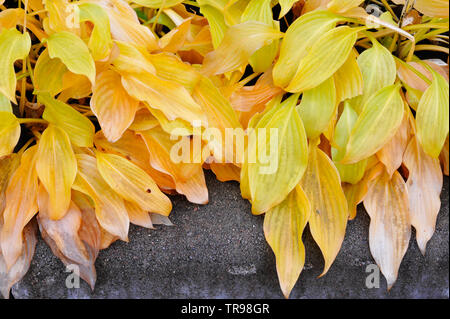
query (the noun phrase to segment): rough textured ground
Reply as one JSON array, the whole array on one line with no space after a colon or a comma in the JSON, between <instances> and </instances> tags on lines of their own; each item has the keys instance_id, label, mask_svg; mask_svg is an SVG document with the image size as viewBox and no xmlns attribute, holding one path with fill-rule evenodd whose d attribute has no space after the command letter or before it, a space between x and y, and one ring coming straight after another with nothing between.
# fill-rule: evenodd
<instances>
[{"instance_id":1,"label":"rough textured ground","mask_svg":"<svg viewBox=\"0 0 450 319\"><path fill-rule=\"evenodd\" d=\"M251 216L248 203L241 198L238 183L220 183L208 172L207 179L210 192L210 204L204 207L188 203L181 197L175 197L172 217L175 227L159 226L157 231L131 227L129 243L117 242L108 249L101 252L96 264L98 275L97 285L93 293L83 281L79 289L67 289L65 283L67 274L63 265L43 242L39 242L31 269L23 281L14 287L12 292L15 298L282 298L278 285L273 254L265 241L262 230L263 218ZM438 218L436 232L429 244L426 256L422 256L413 237L400 269L398 280L391 291L387 292L384 277L379 289L369 289L365 286L367 265L374 263L369 251L368 238L369 218L361 207L356 219L350 222L343 246L334 264L326 276L316 279L322 270L323 264L320 252L307 230L304 236L307 252L306 265L292 294L291 298L449 298L449 181L446 177L442 195L443 203L441 212Z\"/></svg>"}]
</instances>

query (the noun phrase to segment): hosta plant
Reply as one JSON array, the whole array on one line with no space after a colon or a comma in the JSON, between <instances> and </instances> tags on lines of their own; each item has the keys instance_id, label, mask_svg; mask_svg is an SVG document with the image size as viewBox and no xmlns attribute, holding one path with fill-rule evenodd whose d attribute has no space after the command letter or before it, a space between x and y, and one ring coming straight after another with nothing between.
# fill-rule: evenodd
<instances>
[{"instance_id":1,"label":"hosta plant","mask_svg":"<svg viewBox=\"0 0 450 319\"><path fill-rule=\"evenodd\" d=\"M96 275L94 263L99 252L118 240L128 241L129 223L153 229L155 224L170 224L171 194L182 194L192 203L207 204L208 194L203 169L211 169L220 181L239 181L243 197L251 202L253 215L264 214L264 234L276 257L276 267L282 292L288 298L304 266L306 250L301 237L307 224L324 257L324 276L339 253L348 221L356 217L357 206L362 202L371 220L368 232L371 253L391 288L410 240L411 226L415 228L417 243L423 254L434 232L444 175L449 171L449 109L448 58L449 4L447 0L385 1L339 0L81 0L0 0L0 291L8 298L10 287L26 274L33 256L37 229L50 248L65 264L78 264L82 278L94 288Z\"/></svg>"}]
</instances>

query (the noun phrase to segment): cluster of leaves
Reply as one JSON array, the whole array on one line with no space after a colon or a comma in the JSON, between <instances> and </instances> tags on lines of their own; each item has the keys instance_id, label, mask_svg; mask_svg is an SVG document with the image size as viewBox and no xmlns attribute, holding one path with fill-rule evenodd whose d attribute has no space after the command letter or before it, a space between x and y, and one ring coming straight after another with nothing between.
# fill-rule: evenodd
<instances>
[{"instance_id":1,"label":"cluster of leaves","mask_svg":"<svg viewBox=\"0 0 450 319\"><path fill-rule=\"evenodd\" d=\"M443 180L449 169L448 0L389 1L333 0L80 0L23 0L0 2L0 291L5 295L26 273L34 253L36 223L44 240L64 263L79 265L82 277L93 287L96 277L94 264L99 251L118 239L127 241L129 222L152 229L154 224L170 224L168 217L172 207L167 194L183 194L192 203L205 204L209 201L203 169L211 169L220 181L240 181L242 196L251 202L253 215L265 214L264 233L276 256L276 265L282 292L288 297L304 266L305 256L302 234L307 224L325 259L324 274L328 271L340 249L348 220L355 218L357 205L363 202L371 220L369 235L371 252L391 288L397 277L398 268L409 244L412 225L416 230L417 242L423 253L434 231ZM195 121L224 132L230 128L246 131L245 153L269 151L269 136L264 143L255 143L260 128L278 129L277 171L261 175L262 161L247 161L234 144L213 156L233 159L229 161L215 161L197 151ZM175 143L172 131L182 128L192 145L191 161L176 163L170 159ZM200 134L202 147L212 141ZM429 56L442 59L425 60Z\"/></svg>"}]
</instances>

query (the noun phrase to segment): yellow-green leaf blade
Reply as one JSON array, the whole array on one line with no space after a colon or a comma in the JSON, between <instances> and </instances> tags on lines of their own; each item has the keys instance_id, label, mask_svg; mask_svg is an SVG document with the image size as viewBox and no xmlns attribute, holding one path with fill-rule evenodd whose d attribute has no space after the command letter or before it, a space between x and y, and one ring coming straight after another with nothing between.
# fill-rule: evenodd
<instances>
[{"instance_id":1,"label":"yellow-green leaf blade","mask_svg":"<svg viewBox=\"0 0 450 319\"><path fill-rule=\"evenodd\" d=\"M96 72L94 60L86 44L78 37L74 34L66 31L63 31L52 34L47 40L49 56L52 58L59 58L72 73L85 75L93 85L95 82L95 76Z\"/></svg>"},{"instance_id":2,"label":"yellow-green leaf blade","mask_svg":"<svg viewBox=\"0 0 450 319\"><path fill-rule=\"evenodd\" d=\"M76 177L77 171L77 162L68 135L60 128L51 123L43 133L39 141L36 165L36 169L40 180L44 186L48 194L49 198L48 215L53 220L59 220L65 215L70 205L71 199L71 189Z\"/></svg>"},{"instance_id":3,"label":"yellow-green leaf blade","mask_svg":"<svg viewBox=\"0 0 450 319\"><path fill-rule=\"evenodd\" d=\"M441 75L434 71L432 71L433 77L432 83L422 96L420 100L416 115L417 131L417 135L422 146L425 152L434 158L438 157L444 145L447 136L449 132L449 84Z\"/></svg>"},{"instance_id":4,"label":"yellow-green leaf blade","mask_svg":"<svg viewBox=\"0 0 450 319\"><path fill-rule=\"evenodd\" d=\"M398 84L383 88L372 96L366 103L361 114L360 114L349 138L346 154L342 160L341 164L350 164L355 163L374 154L384 146L395 134L402 121L404 113L404 103L400 94L400 89Z\"/></svg>"},{"instance_id":5,"label":"yellow-green leaf blade","mask_svg":"<svg viewBox=\"0 0 450 319\"><path fill-rule=\"evenodd\" d=\"M284 201L267 212L264 219L264 230L265 238L275 254L278 277L282 291L285 297L288 298L303 268L305 260L305 248L302 239L302 235L310 216L311 210L311 206L307 197L302 188L298 185L287 197Z\"/></svg>"}]
</instances>

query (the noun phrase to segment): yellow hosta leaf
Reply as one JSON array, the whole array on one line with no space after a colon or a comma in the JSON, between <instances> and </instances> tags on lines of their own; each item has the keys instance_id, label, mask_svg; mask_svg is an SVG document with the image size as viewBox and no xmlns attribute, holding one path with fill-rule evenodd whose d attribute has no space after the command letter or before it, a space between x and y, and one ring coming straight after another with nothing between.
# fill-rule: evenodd
<instances>
[{"instance_id":1,"label":"yellow hosta leaf","mask_svg":"<svg viewBox=\"0 0 450 319\"><path fill-rule=\"evenodd\" d=\"M85 154L77 154L78 173L72 189L74 189L89 196L95 202L95 212L97 220L103 229L112 235L126 241L128 240L129 218L124 202L120 196L104 181L97 168L97 162L95 157Z\"/></svg>"},{"instance_id":2,"label":"yellow hosta leaf","mask_svg":"<svg viewBox=\"0 0 450 319\"><path fill-rule=\"evenodd\" d=\"M4 156L12 153L20 137L21 131L20 125L18 120L13 113L5 111L0 111L0 158Z\"/></svg>"},{"instance_id":3,"label":"yellow hosta leaf","mask_svg":"<svg viewBox=\"0 0 450 319\"><path fill-rule=\"evenodd\" d=\"M346 62L338 69L334 75L336 90L336 101L339 102L349 99L353 98L363 93L364 81L363 83L362 73L358 65L355 51L354 49L349 56Z\"/></svg>"},{"instance_id":4,"label":"yellow hosta leaf","mask_svg":"<svg viewBox=\"0 0 450 319\"><path fill-rule=\"evenodd\" d=\"M300 63L308 53L312 45L325 33L333 28L339 20L337 16L327 11L315 11L302 16L293 23L288 29L281 44L279 58L273 69L273 78L276 85L284 88L287 87L294 77Z\"/></svg>"},{"instance_id":5,"label":"yellow hosta leaf","mask_svg":"<svg viewBox=\"0 0 450 319\"><path fill-rule=\"evenodd\" d=\"M223 154L215 154L216 156L220 156L220 162L235 162L242 159L242 155L236 147L237 142L234 138L232 143L227 143L226 139L228 133L227 129L242 129L241 125L235 112L231 106L230 102L224 97L219 89L215 86L211 80L206 77L202 77L200 81L193 91L193 98L203 109L208 121L208 126L220 130L222 136ZM242 139L244 135L244 130L240 130L241 135ZM240 136L235 136L237 140Z\"/></svg>"},{"instance_id":6,"label":"yellow hosta leaf","mask_svg":"<svg viewBox=\"0 0 450 319\"><path fill-rule=\"evenodd\" d=\"M118 72L122 74L131 74L150 73L154 74L156 71L153 65L149 60L149 54L144 51L140 50L133 45L123 42L115 41L115 44L119 50L119 55L112 61Z\"/></svg>"},{"instance_id":7,"label":"yellow hosta leaf","mask_svg":"<svg viewBox=\"0 0 450 319\"><path fill-rule=\"evenodd\" d=\"M377 152L394 136L402 122L404 114L404 103L400 94L399 84L395 84L384 88L377 92L367 101L352 130L348 143L346 153L341 162L343 164L352 164L369 157Z\"/></svg>"},{"instance_id":8,"label":"yellow hosta leaf","mask_svg":"<svg viewBox=\"0 0 450 319\"><path fill-rule=\"evenodd\" d=\"M206 124L201 106L196 103L186 89L178 83L171 81L162 79L150 73L146 73L133 76L125 74L122 77L122 83L130 96L140 101L144 101L154 108L159 110L164 113L168 120L174 120L178 118L182 119L190 123L194 123L194 121L201 121Z\"/></svg>"},{"instance_id":9,"label":"yellow hosta leaf","mask_svg":"<svg viewBox=\"0 0 450 319\"><path fill-rule=\"evenodd\" d=\"M70 71L76 74L85 75L93 85L95 82L95 76L96 72L94 60L85 43L78 37L72 33L64 31L61 31L53 34L45 40L48 46L48 50L50 58L59 58L66 66Z\"/></svg>"},{"instance_id":10,"label":"yellow hosta leaf","mask_svg":"<svg viewBox=\"0 0 450 319\"><path fill-rule=\"evenodd\" d=\"M352 50L357 38L357 33L362 29L352 28L344 26L330 30L317 40L311 47L304 59L301 60L296 73L286 89L289 92L303 92L314 88L322 83L333 75L347 60Z\"/></svg>"},{"instance_id":11,"label":"yellow hosta leaf","mask_svg":"<svg viewBox=\"0 0 450 319\"><path fill-rule=\"evenodd\" d=\"M0 93L6 96L8 99L17 104L15 96L16 84L16 77L14 67L14 63L16 60L23 59L28 55L31 45L31 40L28 33L21 33L15 28L3 30L0 35Z\"/></svg>"},{"instance_id":12,"label":"yellow hosta leaf","mask_svg":"<svg viewBox=\"0 0 450 319\"><path fill-rule=\"evenodd\" d=\"M151 8L160 9L172 7L184 1L182 0L133 0L132 2L136 3L142 6Z\"/></svg>"},{"instance_id":13,"label":"yellow hosta leaf","mask_svg":"<svg viewBox=\"0 0 450 319\"><path fill-rule=\"evenodd\" d=\"M0 213L3 212L5 205L5 192L9 182L11 176L16 170L20 163L20 156L15 153L8 156L4 156L0 158Z\"/></svg>"},{"instance_id":14,"label":"yellow hosta leaf","mask_svg":"<svg viewBox=\"0 0 450 319\"><path fill-rule=\"evenodd\" d=\"M248 154L248 171L249 185L252 201L252 210L253 214L261 214L269 210L283 201L299 182L305 171L308 160L307 139L305 130L301 119L295 107L299 95L293 95L280 107L274 107L274 113L268 113L262 118L249 138ZM278 188L276 192L272 191L275 184ZM251 159L252 155L256 158Z\"/></svg>"},{"instance_id":15,"label":"yellow hosta leaf","mask_svg":"<svg viewBox=\"0 0 450 319\"><path fill-rule=\"evenodd\" d=\"M183 46L188 37L191 25L191 19L187 19L177 27L172 29L172 30L159 39L159 45L163 51L167 52L171 52L175 53L180 50Z\"/></svg>"},{"instance_id":16,"label":"yellow hosta leaf","mask_svg":"<svg viewBox=\"0 0 450 319\"><path fill-rule=\"evenodd\" d=\"M279 24L274 21L272 11L271 4L271 0L251 0L248 4L245 10L242 15L241 20L242 22L249 21L259 21L273 27L274 29L279 30ZM272 66L272 62L276 56L278 52L278 41L276 40L269 45L262 48L257 51L251 56L249 61L251 66L253 67L254 72L264 72Z\"/></svg>"},{"instance_id":17,"label":"yellow hosta leaf","mask_svg":"<svg viewBox=\"0 0 450 319\"><path fill-rule=\"evenodd\" d=\"M165 190L171 190L175 189L175 185L171 177L153 168L150 164L150 155L143 139L139 136L131 131L126 131L119 140L114 143L109 143L100 130L95 137L95 146L103 152L105 152L122 156L129 160L147 172L158 185L161 188Z\"/></svg>"},{"instance_id":18,"label":"yellow hosta leaf","mask_svg":"<svg viewBox=\"0 0 450 319\"><path fill-rule=\"evenodd\" d=\"M267 212L264 219L264 233L267 241L276 256L276 263L278 276L282 292L287 299L292 289L297 281L305 263L305 248L302 239L302 235L311 214L311 206L307 197L302 188L298 185L292 191L283 202L274 207Z\"/></svg>"},{"instance_id":19,"label":"yellow hosta leaf","mask_svg":"<svg viewBox=\"0 0 450 319\"><path fill-rule=\"evenodd\" d=\"M359 6L362 2L365 2L362 0L333 0L328 4L327 8L331 11L337 13L344 13L349 10Z\"/></svg>"},{"instance_id":20,"label":"yellow hosta leaf","mask_svg":"<svg viewBox=\"0 0 450 319\"><path fill-rule=\"evenodd\" d=\"M407 168L409 173L406 185L408 189L410 211L411 223L416 230L416 239L421 252L425 255L426 246L435 231L436 219L441 206L440 194L443 186L443 176L439 161L439 159L434 158L425 153L415 136L411 139L404 155L403 162Z\"/></svg>"},{"instance_id":21,"label":"yellow hosta leaf","mask_svg":"<svg viewBox=\"0 0 450 319\"><path fill-rule=\"evenodd\" d=\"M38 211L37 201L38 185L38 178L35 168L37 146L34 146L25 151L21 159L21 163L12 176L5 193L5 208L3 212L3 226L1 230L0 237L1 250L7 269L10 269L16 262L20 256L23 248L23 232L24 228Z\"/></svg>"},{"instance_id":22,"label":"yellow hosta leaf","mask_svg":"<svg viewBox=\"0 0 450 319\"><path fill-rule=\"evenodd\" d=\"M128 4L118 0L111 0L109 1L100 1L95 3L101 6L107 12L110 22L110 29L113 40L124 42L141 48L149 51L153 51L159 49L156 37L148 26L141 25L136 13Z\"/></svg>"},{"instance_id":23,"label":"yellow hosta leaf","mask_svg":"<svg viewBox=\"0 0 450 319\"><path fill-rule=\"evenodd\" d=\"M223 39L218 48L214 51L207 54L204 60L202 72L207 75L221 74L235 70L247 64L250 57L257 51L263 47L282 37L283 33L264 23L253 21L249 21L231 27L227 30ZM244 47L242 43L246 44Z\"/></svg>"},{"instance_id":24,"label":"yellow hosta leaf","mask_svg":"<svg viewBox=\"0 0 450 319\"><path fill-rule=\"evenodd\" d=\"M444 145L447 136L449 132L449 84L441 75L434 71L432 71L433 77L432 83L422 96L419 103L416 114L417 132L417 136L425 152L434 158L438 157Z\"/></svg>"},{"instance_id":25,"label":"yellow hosta leaf","mask_svg":"<svg viewBox=\"0 0 450 319\"><path fill-rule=\"evenodd\" d=\"M77 162L68 135L60 128L55 125L50 124L44 132L38 144L38 150L36 164L36 168L40 181L44 186L49 196L48 215L51 220L60 220L66 213L69 208L71 200L71 189L76 177L77 169Z\"/></svg>"},{"instance_id":26,"label":"yellow hosta leaf","mask_svg":"<svg viewBox=\"0 0 450 319\"><path fill-rule=\"evenodd\" d=\"M431 17L444 18L449 18L449 2L446 0L415 0L414 6L418 11L426 15ZM392 0L397 4L404 4L406 0Z\"/></svg>"},{"instance_id":27,"label":"yellow hosta leaf","mask_svg":"<svg viewBox=\"0 0 450 319\"><path fill-rule=\"evenodd\" d=\"M214 49L217 49L221 42L224 37L225 33L227 29L227 26L225 22L224 17L221 11L213 6L209 5L200 5L200 11L208 21L210 28L211 36Z\"/></svg>"},{"instance_id":28,"label":"yellow hosta leaf","mask_svg":"<svg viewBox=\"0 0 450 319\"><path fill-rule=\"evenodd\" d=\"M308 166L304 176L300 184L304 190L311 204L311 214L309 222L311 233L314 239L320 248L324 257L325 263L322 275L326 274L334 261L339 251L343 241L349 215L346 198L342 189L338 172L329 157L315 145L313 140L310 144Z\"/></svg>"},{"instance_id":29,"label":"yellow hosta leaf","mask_svg":"<svg viewBox=\"0 0 450 319\"><path fill-rule=\"evenodd\" d=\"M377 156L380 161L385 165L387 172L390 176L401 166L403 159L404 153L408 145L410 137L410 129L409 118L406 112L401 125L398 129L393 138L377 152Z\"/></svg>"},{"instance_id":30,"label":"yellow hosta leaf","mask_svg":"<svg viewBox=\"0 0 450 319\"><path fill-rule=\"evenodd\" d=\"M95 61L102 60L108 57L110 53L112 46L112 41L110 31L110 25L109 18L106 12L99 5L92 3L83 3L78 6L80 13L80 22L91 21L94 25L89 41L88 46L92 54L92 56Z\"/></svg>"},{"instance_id":31,"label":"yellow hosta leaf","mask_svg":"<svg viewBox=\"0 0 450 319\"><path fill-rule=\"evenodd\" d=\"M113 70L106 70L97 76L90 103L93 113L97 116L100 125L105 136L109 141L113 142L117 141L132 123L140 102L131 97L123 87L121 81L121 76Z\"/></svg>"},{"instance_id":32,"label":"yellow hosta leaf","mask_svg":"<svg viewBox=\"0 0 450 319\"><path fill-rule=\"evenodd\" d=\"M284 16L290 11L292 7L297 1L298 0L280 0L278 1L281 7L281 9L278 20L279 19Z\"/></svg>"},{"instance_id":33,"label":"yellow hosta leaf","mask_svg":"<svg viewBox=\"0 0 450 319\"><path fill-rule=\"evenodd\" d=\"M10 100L5 96L1 93L0 94L0 112L7 112L12 113L12 108Z\"/></svg>"},{"instance_id":34,"label":"yellow hosta leaf","mask_svg":"<svg viewBox=\"0 0 450 319\"><path fill-rule=\"evenodd\" d=\"M137 204L133 203L134 202L125 201L125 206L128 212L129 217L131 223L145 228L154 229L153 224L149 213L142 208Z\"/></svg>"},{"instance_id":35,"label":"yellow hosta leaf","mask_svg":"<svg viewBox=\"0 0 450 319\"><path fill-rule=\"evenodd\" d=\"M112 189L126 200L130 201L137 204L145 210L149 212L156 213L167 216L169 215L172 208L170 200L161 192L156 184L150 176L143 170L131 162L120 156L112 154L97 152L97 164L99 172Z\"/></svg>"},{"instance_id":36,"label":"yellow hosta leaf","mask_svg":"<svg viewBox=\"0 0 450 319\"><path fill-rule=\"evenodd\" d=\"M48 53L48 49L45 49L39 56L35 66L34 73L34 82L35 86L34 91L35 93L46 92L50 93L50 95L54 96L59 93L64 89L63 84L63 78L64 74L68 71L67 67L62 63L60 59L55 58L55 59L50 58Z\"/></svg>"},{"instance_id":37,"label":"yellow hosta leaf","mask_svg":"<svg viewBox=\"0 0 450 319\"><path fill-rule=\"evenodd\" d=\"M59 127L65 131L74 145L81 147L90 147L93 145L94 127L91 121L68 105L51 97L51 95L47 93L42 93L38 95L38 101L46 106L42 117L49 122Z\"/></svg>"},{"instance_id":38,"label":"yellow hosta leaf","mask_svg":"<svg viewBox=\"0 0 450 319\"><path fill-rule=\"evenodd\" d=\"M303 93L302 100L297 109L303 122L308 138L313 139L319 137L327 128L335 112L337 104L336 97L336 90L334 78L331 77L318 86L310 90L308 90Z\"/></svg>"},{"instance_id":39,"label":"yellow hosta leaf","mask_svg":"<svg viewBox=\"0 0 450 319\"><path fill-rule=\"evenodd\" d=\"M216 176L217 180L224 182L231 181L235 181L239 182L240 180L240 168L237 166L233 164L221 163L211 163L210 166L211 170L213 171Z\"/></svg>"},{"instance_id":40,"label":"yellow hosta leaf","mask_svg":"<svg viewBox=\"0 0 450 319\"><path fill-rule=\"evenodd\" d=\"M175 55L167 53L162 53L160 54L153 54L149 56L149 60L155 68L156 75L164 79L173 81L178 83L183 86L191 93L202 77L203 76L190 65L184 62L179 58Z\"/></svg>"},{"instance_id":41,"label":"yellow hosta leaf","mask_svg":"<svg viewBox=\"0 0 450 319\"><path fill-rule=\"evenodd\" d=\"M0 251L0 292L6 300L10 295L10 290L14 284L20 281L24 277L28 270L30 266L32 260L34 256L35 248L37 241L35 226L36 225L30 224L24 228L23 235L23 247L19 257L15 263L8 269L8 268L2 256L2 254ZM2 228L0 224L0 234Z\"/></svg>"},{"instance_id":42,"label":"yellow hosta leaf","mask_svg":"<svg viewBox=\"0 0 450 319\"><path fill-rule=\"evenodd\" d=\"M181 143L170 139L170 135L165 132L158 126L151 130L139 132L146 144L150 155L150 162L153 168L172 177L175 183L177 192L185 195L190 202L201 204L208 204L208 192L201 163L187 162L175 163L172 158L172 153L176 148L176 144Z\"/></svg>"},{"instance_id":43,"label":"yellow hosta leaf","mask_svg":"<svg viewBox=\"0 0 450 319\"><path fill-rule=\"evenodd\" d=\"M373 41L373 47L361 53L358 58L357 61L363 77L363 95L356 98L354 103L357 114L361 113L363 107L368 99L375 93L387 86L394 84L396 77L396 63L390 51L376 41Z\"/></svg>"},{"instance_id":44,"label":"yellow hosta leaf","mask_svg":"<svg viewBox=\"0 0 450 319\"><path fill-rule=\"evenodd\" d=\"M371 219L369 231L369 243L371 253L376 262L387 281L389 290L396 281L399 267L408 247L411 233L411 227L409 215L408 189L401 175L396 171L391 178L385 171L373 182L364 200L364 206Z\"/></svg>"},{"instance_id":45,"label":"yellow hosta leaf","mask_svg":"<svg viewBox=\"0 0 450 319\"><path fill-rule=\"evenodd\" d=\"M43 3L45 6L45 8L48 14L48 20L45 21L44 26L46 26L45 30L49 33L52 32L66 31L75 32L79 33L80 26L79 25L79 12L78 7L74 5L68 0L47 0Z\"/></svg>"}]
</instances>

